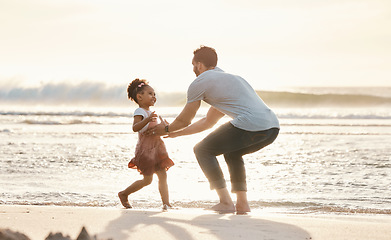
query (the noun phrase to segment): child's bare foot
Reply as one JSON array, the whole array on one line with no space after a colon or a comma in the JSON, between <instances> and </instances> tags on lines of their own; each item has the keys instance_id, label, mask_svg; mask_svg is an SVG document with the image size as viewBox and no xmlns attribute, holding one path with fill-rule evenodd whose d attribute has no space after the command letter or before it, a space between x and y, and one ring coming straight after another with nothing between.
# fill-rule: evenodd
<instances>
[{"instance_id":1,"label":"child's bare foot","mask_svg":"<svg viewBox=\"0 0 391 240\"><path fill-rule=\"evenodd\" d=\"M219 213L234 213L235 211L235 206L232 204L224 203L220 203L216 205L211 208L211 210L215 211Z\"/></svg>"},{"instance_id":2,"label":"child's bare foot","mask_svg":"<svg viewBox=\"0 0 391 240\"><path fill-rule=\"evenodd\" d=\"M163 209L162 207L163 211L167 211L168 209L172 209L172 206L169 204L163 204Z\"/></svg>"},{"instance_id":3,"label":"child's bare foot","mask_svg":"<svg viewBox=\"0 0 391 240\"><path fill-rule=\"evenodd\" d=\"M129 202L128 200L128 196L123 194L124 193L120 192L118 194L119 200L120 198L121 203L124 207L128 209L128 208L132 208L132 207Z\"/></svg>"},{"instance_id":4,"label":"child's bare foot","mask_svg":"<svg viewBox=\"0 0 391 240\"><path fill-rule=\"evenodd\" d=\"M236 204L236 213L239 215L244 215L249 214L247 213L251 211L249 205L247 204L241 205L243 204Z\"/></svg>"}]
</instances>

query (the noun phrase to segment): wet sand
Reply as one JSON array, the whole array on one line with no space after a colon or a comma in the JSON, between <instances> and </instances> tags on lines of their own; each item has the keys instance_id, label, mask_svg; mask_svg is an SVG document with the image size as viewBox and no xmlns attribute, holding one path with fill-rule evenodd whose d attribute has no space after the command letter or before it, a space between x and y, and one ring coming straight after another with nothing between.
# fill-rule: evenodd
<instances>
[{"instance_id":1,"label":"wet sand","mask_svg":"<svg viewBox=\"0 0 391 240\"><path fill-rule=\"evenodd\" d=\"M132 209L110 208L79 207L1 205L0 209L0 228L6 228L26 234L31 240L41 240L46 238L50 232L60 232L71 237L72 239L76 239L82 227L85 226L90 235L97 235L98 239L106 239L110 238L114 240L137 239L160 239L201 240L260 239L292 240L299 239L337 239L390 239L391 233L391 216L385 215L311 215L307 214L299 215L253 212L248 215L220 214L200 209L174 209L164 212L159 209Z\"/></svg>"}]
</instances>

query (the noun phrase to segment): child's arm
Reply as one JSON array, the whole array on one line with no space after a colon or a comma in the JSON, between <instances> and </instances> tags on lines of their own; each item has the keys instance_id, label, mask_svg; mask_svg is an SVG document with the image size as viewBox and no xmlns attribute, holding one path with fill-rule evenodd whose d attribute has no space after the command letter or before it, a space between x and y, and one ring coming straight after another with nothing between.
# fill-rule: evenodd
<instances>
[{"instance_id":1,"label":"child's arm","mask_svg":"<svg viewBox=\"0 0 391 240\"><path fill-rule=\"evenodd\" d=\"M183 129L176 132L170 132L168 136L169 137L174 138L179 136L195 134L211 128L224 116L224 114L213 107L211 107L205 117L194 123Z\"/></svg>"},{"instance_id":2,"label":"child's arm","mask_svg":"<svg viewBox=\"0 0 391 240\"><path fill-rule=\"evenodd\" d=\"M138 115L134 116L133 127L133 131L136 132L140 131L145 126L150 122L155 119L156 119L157 116L154 111L153 113L152 111L151 115L145 118L142 117L144 116Z\"/></svg>"}]
</instances>

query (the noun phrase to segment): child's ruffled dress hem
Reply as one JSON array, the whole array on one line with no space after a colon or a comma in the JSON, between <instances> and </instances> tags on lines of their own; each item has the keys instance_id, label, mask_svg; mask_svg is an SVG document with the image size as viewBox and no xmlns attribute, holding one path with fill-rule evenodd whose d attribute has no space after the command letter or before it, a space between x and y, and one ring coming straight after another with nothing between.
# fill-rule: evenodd
<instances>
[{"instance_id":1,"label":"child's ruffled dress hem","mask_svg":"<svg viewBox=\"0 0 391 240\"><path fill-rule=\"evenodd\" d=\"M167 171L170 167L174 165L174 162L170 159L166 150L165 145L161 138L157 136L142 136L139 141L136 147L135 156L128 164L128 168L137 169L141 174L146 175L151 175L158 171L163 169Z\"/></svg>"},{"instance_id":2,"label":"child's ruffled dress hem","mask_svg":"<svg viewBox=\"0 0 391 240\"><path fill-rule=\"evenodd\" d=\"M150 122L144 131L139 131L139 139L136 148L135 153L135 157L128 163L128 167L133 169L137 169L141 174L146 175L151 175L155 173L160 170L167 170L175 164L169 157L164 143L160 136L147 136L142 133L147 129L151 128L157 125L157 122ZM146 112L144 109L144 113L150 114L150 112Z\"/></svg>"}]
</instances>

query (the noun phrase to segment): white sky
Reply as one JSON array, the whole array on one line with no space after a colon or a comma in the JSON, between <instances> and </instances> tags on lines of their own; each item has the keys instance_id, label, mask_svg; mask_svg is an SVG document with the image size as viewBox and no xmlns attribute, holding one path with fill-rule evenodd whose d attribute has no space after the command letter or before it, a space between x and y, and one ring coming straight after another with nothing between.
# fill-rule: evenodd
<instances>
[{"instance_id":1,"label":"white sky","mask_svg":"<svg viewBox=\"0 0 391 240\"><path fill-rule=\"evenodd\" d=\"M391 86L391 0L243 0L200 0L196 1L174 0L33 0L0 0L0 86L19 84L33 85L50 82L68 82L95 81L126 85L136 77L148 79L156 91L184 91L195 77L191 66L192 52L201 45L215 47L219 57L219 67L226 71L243 76L257 89L275 89L292 86Z\"/></svg>"}]
</instances>

